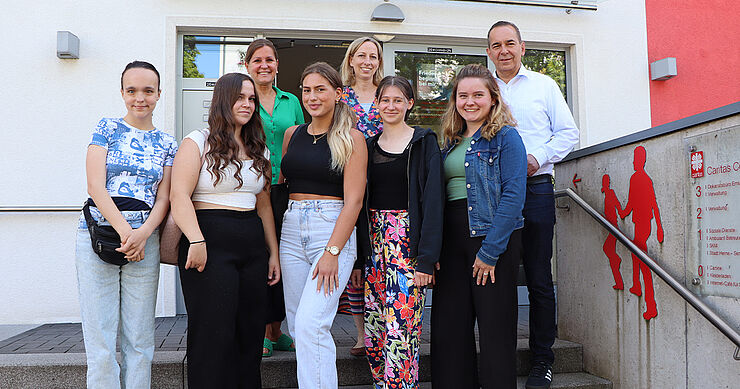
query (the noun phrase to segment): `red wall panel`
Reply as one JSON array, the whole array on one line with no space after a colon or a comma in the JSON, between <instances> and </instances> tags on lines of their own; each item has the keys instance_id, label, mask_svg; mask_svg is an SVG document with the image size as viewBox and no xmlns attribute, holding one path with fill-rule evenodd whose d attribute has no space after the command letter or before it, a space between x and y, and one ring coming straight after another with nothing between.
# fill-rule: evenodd
<instances>
[{"instance_id":1,"label":"red wall panel","mask_svg":"<svg viewBox=\"0 0 740 389\"><path fill-rule=\"evenodd\" d=\"M646 0L646 12L648 57L649 63L667 57L676 57L678 76L665 81L650 81L652 126L656 126L725 105L740 101L740 0Z\"/></svg>"}]
</instances>

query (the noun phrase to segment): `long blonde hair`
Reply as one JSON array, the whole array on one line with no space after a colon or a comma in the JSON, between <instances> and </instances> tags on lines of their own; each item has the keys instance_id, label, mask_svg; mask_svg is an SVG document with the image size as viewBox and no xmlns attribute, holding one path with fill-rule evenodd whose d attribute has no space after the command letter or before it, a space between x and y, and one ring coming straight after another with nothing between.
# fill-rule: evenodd
<instances>
[{"instance_id":1,"label":"long blonde hair","mask_svg":"<svg viewBox=\"0 0 740 389\"><path fill-rule=\"evenodd\" d=\"M485 66L478 64L469 64L462 68L457 75L455 79L446 110L442 118L442 126L443 144L446 145L462 140L462 134L465 125L465 121L457 110L456 105L456 95L459 83L463 79L472 77L481 79L490 93L494 104L484 125L481 130L482 137L489 140L505 125L516 126L516 122L508 106L504 103L497 85L489 70Z\"/></svg>"},{"instance_id":2,"label":"long blonde hair","mask_svg":"<svg viewBox=\"0 0 740 389\"><path fill-rule=\"evenodd\" d=\"M361 45L366 42L371 42L376 46L378 53L379 64L373 78L373 83L376 87L383 78L383 57L382 48L379 42L373 38L368 36L364 36L354 40L349 46L346 52L340 67L341 74L341 78L343 85L350 86L355 83L355 78L354 71L350 64L350 60L356 53Z\"/></svg>"},{"instance_id":3,"label":"long blonde hair","mask_svg":"<svg viewBox=\"0 0 740 389\"><path fill-rule=\"evenodd\" d=\"M331 168L336 171L342 172L353 151L353 141L351 133L356 121L355 114L347 104L340 100L338 100L335 105L330 128L328 129L327 140L332 155ZM301 85L308 74L317 74L327 80L332 89L342 89L341 79L338 72L326 62L316 62L305 68L301 77Z\"/></svg>"}]
</instances>

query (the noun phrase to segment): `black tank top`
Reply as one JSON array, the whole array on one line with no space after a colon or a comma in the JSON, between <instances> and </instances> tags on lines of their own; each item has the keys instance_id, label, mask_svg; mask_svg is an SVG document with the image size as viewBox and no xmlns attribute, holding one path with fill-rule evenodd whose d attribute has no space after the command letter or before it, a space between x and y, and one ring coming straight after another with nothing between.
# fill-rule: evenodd
<instances>
[{"instance_id":1,"label":"black tank top","mask_svg":"<svg viewBox=\"0 0 740 389\"><path fill-rule=\"evenodd\" d=\"M409 150L408 146L401 154L396 154L390 153L382 149L376 141L375 146L369 158L368 181L369 195L368 204L369 208L380 210L408 210L408 186L407 169L409 154Z\"/></svg>"},{"instance_id":2,"label":"black tank top","mask_svg":"<svg viewBox=\"0 0 740 389\"><path fill-rule=\"evenodd\" d=\"M281 160L281 172L288 182L289 193L303 193L339 197L343 197L343 174L331 169L331 152L327 140L327 136L315 137L307 132L308 124L301 124L294 132L291 138L287 149Z\"/></svg>"}]
</instances>

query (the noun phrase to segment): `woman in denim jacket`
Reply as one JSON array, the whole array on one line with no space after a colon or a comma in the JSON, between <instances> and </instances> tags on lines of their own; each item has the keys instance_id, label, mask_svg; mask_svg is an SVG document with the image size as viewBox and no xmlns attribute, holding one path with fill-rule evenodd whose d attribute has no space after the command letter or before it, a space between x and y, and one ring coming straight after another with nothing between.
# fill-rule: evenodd
<instances>
[{"instance_id":1,"label":"woman in denim jacket","mask_svg":"<svg viewBox=\"0 0 740 389\"><path fill-rule=\"evenodd\" d=\"M516 383L517 305L516 280L520 261L522 217L526 180L526 153L521 139L514 126L516 122L502 99L492 75L482 65L466 65L457 75L447 110L443 118L443 158L447 197L444 219L443 246L437 273L432 315L432 385L437 388L515 388ZM476 318L478 323L480 348L480 376L477 368L474 329Z\"/></svg>"}]
</instances>

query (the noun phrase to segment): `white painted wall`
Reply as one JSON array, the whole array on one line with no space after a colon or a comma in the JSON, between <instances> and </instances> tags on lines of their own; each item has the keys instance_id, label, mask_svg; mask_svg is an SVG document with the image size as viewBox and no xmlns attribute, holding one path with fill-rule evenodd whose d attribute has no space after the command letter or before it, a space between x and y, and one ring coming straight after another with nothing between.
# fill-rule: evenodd
<instances>
[{"instance_id":1,"label":"white painted wall","mask_svg":"<svg viewBox=\"0 0 740 389\"><path fill-rule=\"evenodd\" d=\"M556 9L438 0L395 0L406 16L404 23L372 22L368 20L378 0L252 1L235 0L214 2L188 0L105 2L89 0L65 1L41 0L34 2L4 2L0 16L0 36L4 37L4 55L0 65L3 91L0 95L0 134L2 138L2 184L0 188L0 206L79 205L85 199L84 154L93 127L102 116L122 116L125 112L118 92L120 72L125 64L135 59L149 60L159 68L163 78L163 93L154 117L155 125L175 134L177 60L177 32L204 32L236 34L252 31L274 36L294 32L300 36L357 36L364 33L384 33L397 35L397 41L485 45L485 34L492 23L502 18L519 24L526 42L571 46L570 51L576 115L582 129L581 145L586 146L650 127L648 71L644 4L643 0L601 1L597 12ZM12 214L0 212L0 296L0 324L15 324L78 321L79 315L74 267L74 242L76 215L69 213L37 214ZM80 37L80 60L63 60L55 57L56 30L68 30ZM174 268L168 267L161 277L158 315L174 314Z\"/></svg>"}]
</instances>

